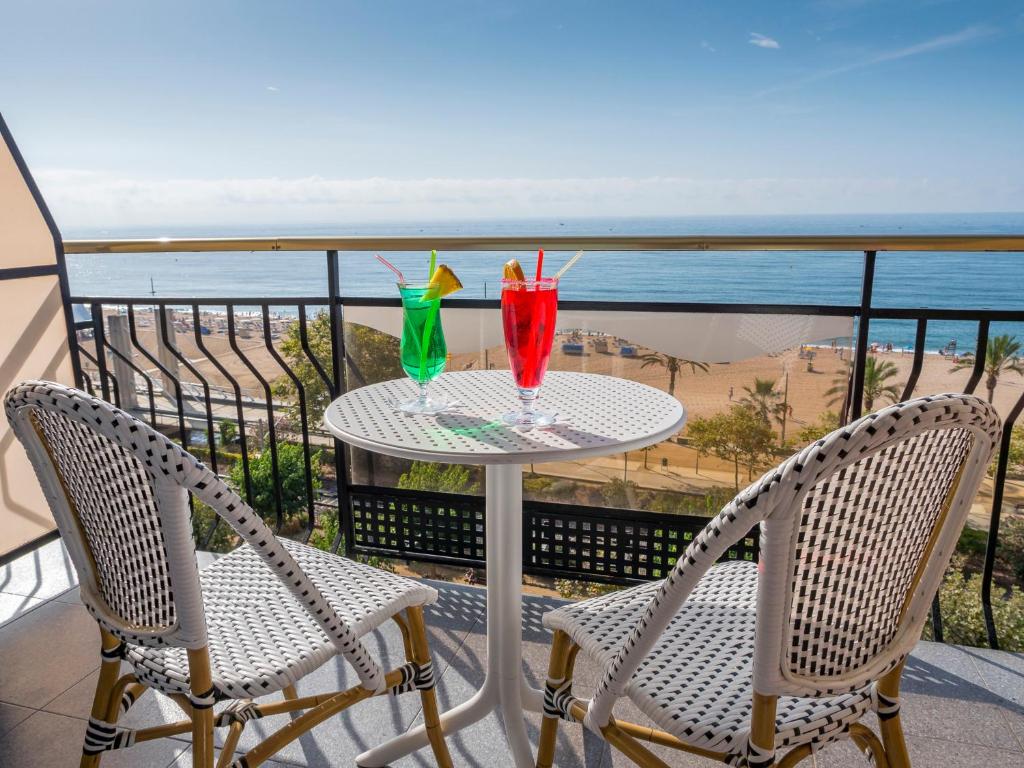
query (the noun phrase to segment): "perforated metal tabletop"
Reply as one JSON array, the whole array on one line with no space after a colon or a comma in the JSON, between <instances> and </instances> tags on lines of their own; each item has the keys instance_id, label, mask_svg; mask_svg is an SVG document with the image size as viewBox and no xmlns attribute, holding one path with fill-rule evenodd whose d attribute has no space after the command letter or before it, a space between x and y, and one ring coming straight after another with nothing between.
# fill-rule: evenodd
<instances>
[{"instance_id":1,"label":"perforated metal tabletop","mask_svg":"<svg viewBox=\"0 0 1024 768\"><path fill-rule=\"evenodd\" d=\"M559 414L558 423L546 429L523 432L502 423L500 416L517 405L517 392L509 371L469 371L442 374L431 386L434 392L462 405L435 416L407 415L395 409L394 403L414 396L416 388L411 380L395 380L356 389L333 402L325 412L325 424L338 439L368 450L410 459L467 464L516 464L584 458L638 449L660 441L678 432L685 422L685 410L680 402L666 393L646 385L609 376L582 373L552 372L545 377L537 407Z\"/></svg>"}]
</instances>

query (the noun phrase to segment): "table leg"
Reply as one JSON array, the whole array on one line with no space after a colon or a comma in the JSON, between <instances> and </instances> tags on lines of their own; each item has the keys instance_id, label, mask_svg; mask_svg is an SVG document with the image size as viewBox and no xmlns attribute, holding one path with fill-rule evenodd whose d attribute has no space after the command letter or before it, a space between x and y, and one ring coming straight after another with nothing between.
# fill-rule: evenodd
<instances>
[{"instance_id":1,"label":"table leg","mask_svg":"<svg viewBox=\"0 0 1024 768\"><path fill-rule=\"evenodd\" d=\"M500 710L503 719L506 735L517 768L531 768L535 763L524 720L524 706L531 711L541 711L541 692L526 683L522 668L522 470L520 465L487 466L486 481L487 653L485 679L481 690L465 702L441 714L441 726L446 737ZM380 768L428 745L425 729L420 726L358 756L357 765L363 768Z\"/></svg>"}]
</instances>

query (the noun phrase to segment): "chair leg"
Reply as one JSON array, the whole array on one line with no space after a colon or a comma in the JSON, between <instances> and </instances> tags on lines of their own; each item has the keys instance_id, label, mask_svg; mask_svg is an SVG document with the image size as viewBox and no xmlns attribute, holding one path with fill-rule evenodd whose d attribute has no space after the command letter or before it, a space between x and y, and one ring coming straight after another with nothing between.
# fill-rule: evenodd
<instances>
[{"instance_id":1,"label":"chair leg","mask_svg":"<svg viewBox=\"0 0 1024 768\"><path fill-rule=\"evenodd\" d=\"M233 722L229 727L228 733L222 746L219 758L217 764L217 768L228 768L232 760L234 751L237 745L244 728L244 723Z\"/></svg>"},{"instance_id":2,"label":"chair leg","mask_svg":"<svg viewBox=\"0 0 1024 768\"><path fill-rule=\"evenodd\" d=\"M912 768L904 737L900 716L898 712L894 715L886 718L879 717L879 723L882 740L890 768ZM898 699L900 682L904 664L901 664L878 681L878 693L892 699Z\"/></svg>"},{"instance_id":3,"label":"chair leg","mask_svg":"<svg viewBox=\"0 0 1024 768\"><path fill-rule=\"evenodd\" d=\"M900 716L898 715L880 722L880 730L889 768L912 768L904 737Z\"/></svg>"},{"instance_id":4,"label":"chair leg","mask_svg":"<svg viewBox=\"0 0 1024 768\"><path fill-rule=\"evenodd\" d=\"M602 734L611 746L615 748L638 766L642 768L672 768L666 762L642 745L634 738L620 729L613 720L602 729Z\"/></svg>"},{"instance_id":5,"label":"chair leg","mask_svg":"<svg viewBox=\"0 0 1024 768\"><path fill-rule=\"evenodd\" d=\"M191 709L192 733L193 768L214 768L214 714L212 706L197 707L193 705ZM213 689L208 649L204 647L197 650L188 650L191 695L195 698L211 696Z\"/></svg>"},{"instance_id":6,"label":"chair leg","mask_svg":"<svg viewBox=\"0 0 1024 768\"><path fill-rule=\"evenodd\" d=\"M571 679L570 656L574 662L573 644L569 636L559 629L554 635L549 661L546 686L560 687L567 679ZM545 713L542 720L541 731L536 762L537 768L552 768L557 734L560 718L556 716L551 716Z\"/></svg>"},{"instance_id":7,"label":"chair leg","mask_svg":"<svg viewBox=\"0 0 1024 768\"><path fill-rule=\"evenodd\" d=\"M453 764L440 723L439 711L436 696L436 686L420 691L424 717L424 722L429 741L439 768L452 768ZM405 610L408 617L412 661L421 664L429 662L431 658L422 607L414 606Z\"/></svg>"},{"instance_id":8,"label":"chair leg","mask_svg":"<svg viewBox=\"0 0 1024 768\"><path fill-rule=\"evenodd\" d=\"M795 766L812 754L812 749L807 745L801 745L790 750L778 763L778 768L791 768Z\"/></svg>"},{"instance_id":9,"label":"chair leg","mask_svg":"<svg viewBox=\"0 0 1024 768\"><path fill-rule=\"evenodd\" d=\"M111 694L119 678L121 663L120 658L108 659L104 657L101 667L91 710L91 717L104 722L107 718L107 713L110 708ZM104 652L114 651L120 645L120 641L105 630L101 629L101 644ZM87 755L83 753L80 763L80 768L98 768L103 754Z\"/></svg>"},{"instance_id":10,"label":"chair leg","mask_svg":"<svg viewBox=\"0 0 1024 768\"><path fill-rule=\"evenodd\" d=\"M884 747L876 734L869 728L861 723L854 723L849 730L851 739L861 752L870 757L873 761L874 768L890 768L889 760Z\"/></svg>"}]
</instances>

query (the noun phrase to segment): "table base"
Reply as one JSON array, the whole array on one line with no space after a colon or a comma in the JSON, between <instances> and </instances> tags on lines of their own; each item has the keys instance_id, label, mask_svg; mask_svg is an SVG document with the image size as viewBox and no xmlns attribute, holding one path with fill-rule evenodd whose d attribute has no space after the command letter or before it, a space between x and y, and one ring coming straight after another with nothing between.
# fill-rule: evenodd
<instances>
[{"instance_id":1,"label":"table base","mask_svg":"<svg viewBox=\"0 0 1024 768\"><path fill-rule=\"evenodd\" d=\"M530 768L535 765L533 750L526 731L524 711L542 712L542 692L526 683L522 664L522 466L514 465L487 465L486 470L486 514L487 640L486 676L482 687L472 698L440 715L442 731L447 737L481 720L494 711L500 712L510 750L517 768ZM420 726L358 756L356 764L362 768L380 768L429 744L424 726Z\"/></svg>"}]
</instances>

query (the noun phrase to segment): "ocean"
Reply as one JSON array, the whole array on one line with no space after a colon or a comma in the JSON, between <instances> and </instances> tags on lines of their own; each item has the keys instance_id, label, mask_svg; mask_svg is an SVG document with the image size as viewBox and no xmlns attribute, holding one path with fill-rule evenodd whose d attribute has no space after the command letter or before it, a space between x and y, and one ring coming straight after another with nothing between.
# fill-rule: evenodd
<instances>
[{"instance_id":1,"label":"ocean","mask_svg":"<svg viewBox=\"0 0 1024 768\"><path fill-rule=\"evenodd\" d=\"M588 252L563 280L559 293L564 299L754 303L859 304L863 261L862 253L738 252L647 252ZM86 238L318 235L521 235L538 236L614 234L627 235L810 235L919 234L1024 234L1024 213L799 216L732 216L608 219L550 219L348 225L280 229L254 228L215 231L208 228L72 230L64 232L65 239ZM153 290L160 297L259 297L320 296L326 294L326 262L323 252L83 255L67 257L72 294L83 296L145 297ZM878 254L873 304L880 307L996 309L1024 309L1024 253L934 253L882 253ZM470 298L495 297L502 263L514 255L531 266L536 254L461 253L439 254L458 274L466 289L459 296ZM394 296L394 283L369 252L341 254L342 296ZM977 332L975 323L930 321L926 349L933 352L955 338L960 349L973 349ZM870 340L900 348L914 347L915 322L874 320L870 327ZM427 270L427 253L386 254L408 277ZM994 323L989 334L1012 333L1024 339L1024 323ZM544 259L550 274L572 254L549 251Z\"/></svg>"}]
</instances>

